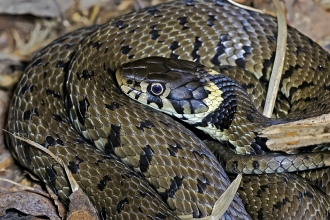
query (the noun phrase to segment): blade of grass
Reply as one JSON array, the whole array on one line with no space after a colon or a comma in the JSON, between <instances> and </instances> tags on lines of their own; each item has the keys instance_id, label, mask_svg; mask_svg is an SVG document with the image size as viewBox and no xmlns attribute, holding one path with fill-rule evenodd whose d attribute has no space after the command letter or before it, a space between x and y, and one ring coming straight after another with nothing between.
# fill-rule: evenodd
<instances>
[{"instance_id":1,"label":"blade of grass","mask_svg":"<svg viewBox=\"0 0 330 220\"><path fill-rule=\"evenodd\" d=\"M219 198L216 202L213 208L211 215L206 217L200 218L197 219L201 220L217 220L221 218L228 208L229 206L232 202L235 196L239 186L242 178L242 174L239 174L226 190ZM181 219L187 219L192 220L198 218L193 218L192 215L186 215L182 216L177 216Z\"/></svg>"},{"instance_id":2,"label":"blade of grass","mask_svg":"<svg viewBox=\"0 0 330 220\"><path fill-rule=\"evenodd\" d=\"M268 88L265 104L263 114L267 117L271 117L274 107L276 99L277 92L279 87L280 80L282 75L284 64L285 54L286 50L287 34L287 27L286 18L283 10L279 1L280 0L273 0L274 5L277 13L278 31L276 51L275 59Z\"/></svg>"}]
</instances>

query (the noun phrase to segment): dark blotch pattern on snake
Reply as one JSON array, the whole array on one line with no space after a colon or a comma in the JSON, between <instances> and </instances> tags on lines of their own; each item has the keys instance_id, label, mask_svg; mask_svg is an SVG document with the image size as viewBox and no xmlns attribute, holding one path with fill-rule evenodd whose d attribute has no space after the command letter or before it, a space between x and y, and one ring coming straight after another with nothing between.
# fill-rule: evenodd
<instances>
[{"instance_id":1,"label":"dark blotch pattern on snake","mask_svg":"<svg viewBox=\"0 0 330 220\"><path fill-rule=\"evenodd\" d=\"M239 66L255 74L250 76L239 76L235 79L249 90L258 79L267 82L274 58L277 32L276 20L270 17L233 6L225 1L185 1L181 0L152 7L122 16L106 24L78 30L56 40L37 54L25 72L14 94L9 112L8 130L40 144L61 158L68 166L80 186L94 204L102 219L139 219L150 218L157 219L174 218L178 215L192 214L196 218L210 215L215 202L229 184L229 180L216 158L200 139L172 118L135 102L124 95L117 86L114 77L117 68L125 63L151 56L157 56L198 62L215 70L221 65ZM252 218L323 218L327 215L329 206L327 169L307 171L299 174L270 174L258 176L245 176L238 192ZM330 57L324 50L294 29L289 28L289 32L285 70L281 84L281 92L289 96L303 116L308 112L320 113L327 111L329 107L326 97L329 92L328 70ZM67 204L71 190L62 168L46 154L8 135L11 151L19 162L38 176ZM250 219L240 198L237 196L222 218L227 219ZM260 145L256 144L246 148L237 146L236 152L240 154L258 154ZM306 102L322 103L316 110L304 106ZM313 86L324 87L324 97L315 92ZM257 143L251 136L244 135L244 142ZM254 104L260 109L261 99L254 99ZM232 128L237 115L232 123L225 126ZM253 114L245 120L253 121ZM232 138L243 138L234 133Z\"/></svg>"}]
</instances>

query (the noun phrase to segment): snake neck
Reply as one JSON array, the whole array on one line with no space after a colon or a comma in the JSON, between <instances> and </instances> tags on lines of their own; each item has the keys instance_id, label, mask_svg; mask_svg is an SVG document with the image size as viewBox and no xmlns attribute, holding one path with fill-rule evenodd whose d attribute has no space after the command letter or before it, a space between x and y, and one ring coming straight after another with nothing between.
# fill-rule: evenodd
<instances>
[{"instance_id":1,"label":"snake neck","mask_svg":"<svg viewBox=\"0 0 330 220\"><path fill-rule=\"evenodd\" d=\"M265 128L269 126L288 122L288 119L277 119L265 117L256 109L247 92L241 85L231 78L221 74L203 76L202 82L204 81L206 91L210 91L214 85L218 88L221 94L221 99L212 110L200 122L190 123L197 128L205 132L215 139L223 143L225 143L238 153L245 154L263 154L268 151L266 143L267 139L258 137L258 130ZM221 67L220 69L225 69L227 70L234 67Z\"/></svg>"}]
</instances>

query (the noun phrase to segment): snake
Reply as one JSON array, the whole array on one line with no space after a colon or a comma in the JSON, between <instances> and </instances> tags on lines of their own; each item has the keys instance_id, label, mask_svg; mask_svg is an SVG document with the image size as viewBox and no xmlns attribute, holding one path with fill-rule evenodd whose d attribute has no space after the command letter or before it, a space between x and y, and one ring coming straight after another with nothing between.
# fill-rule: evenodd
<instances>
[{"instance_id":1,"label":"snake","mask_svg":"<svg viewBox=\"0 0 330 220\"><path fill-rule=\"evenodd\" d=\"M253 131L255 125L265 123L257 112L262 108L264 95L258 91L267 84L276 52L277 28L276 19L270 16L238 7L224 0L179 0L146 8L124 15L105 24L83 28L67 34L54 41L36 54L24 73L14 92L9 109L7 128L9 132L38 143L63 160L77 182L96 208L100 219L176 219L182 215L191 215L195 218L210 216L216 202L230 184L230 180L211 149L219 149L219 144L224 144L237 154L256 156L270 156L265 141L256 137ZM231 102L227 103L226 118L220 130L228 132L227 141L220 143L204 142L183 123L149 106L140 104L122 92L116 76L120 69L135 62L143 62L149 58L177 60L179 65L196 63L211 71L237 73L231 84L251 94L260 94L252 102L256 107L246 102L239 106L234 92L228 90ZM260 175L244 175L237 194L221 219L272 219L276 218L323 219L328 216L329 204L329 176L327 167L291 173L264 173ZM291 119L316 116L328 111L329 80L328 73L330 55L314 42L293 28L288 27L288 41L283 76L280 84L281 92L278 97L280 107L275 112L278 116L296 112ZM64 169L51 157L40 150L10 135L6 135L8 146L14 157L21 165L36 175L67 205L72 191ZM304 148L306 158L311 154L323 155L317 151L327 147ZM238 109L247 107L251 114L247 115ZM221 87L219 93L227 94ZM254 160L254 167L261 167ZM153 70L161 69L162 64ZM183 67L174 67L181 71Z\"/></svg>"}]
</instances>

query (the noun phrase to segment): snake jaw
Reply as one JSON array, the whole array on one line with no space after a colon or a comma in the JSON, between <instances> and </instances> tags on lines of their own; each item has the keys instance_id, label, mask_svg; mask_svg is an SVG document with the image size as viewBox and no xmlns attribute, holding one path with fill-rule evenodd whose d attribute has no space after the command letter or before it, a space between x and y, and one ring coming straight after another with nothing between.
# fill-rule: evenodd
<instances>
[{"instance_id":1,"label":"snake jaw","mask_svg":"<svg viewBox=\"0 0 330 220\"><path fill-rule=\"evenodd\" d=\"M131 85L137 86L135 84L136 84L134 78L128 77L123 75L122 72L123 71L122 68L118 68L115 74L118 85L122 92L131 98L134 99L138 100L139 99L143 99L143 100L147 97L143 97L146 96L141 92L138 91L144 89L142 85L142 87L138 87L139 90L133 89Z\"/></svg>"}]
</instances>

